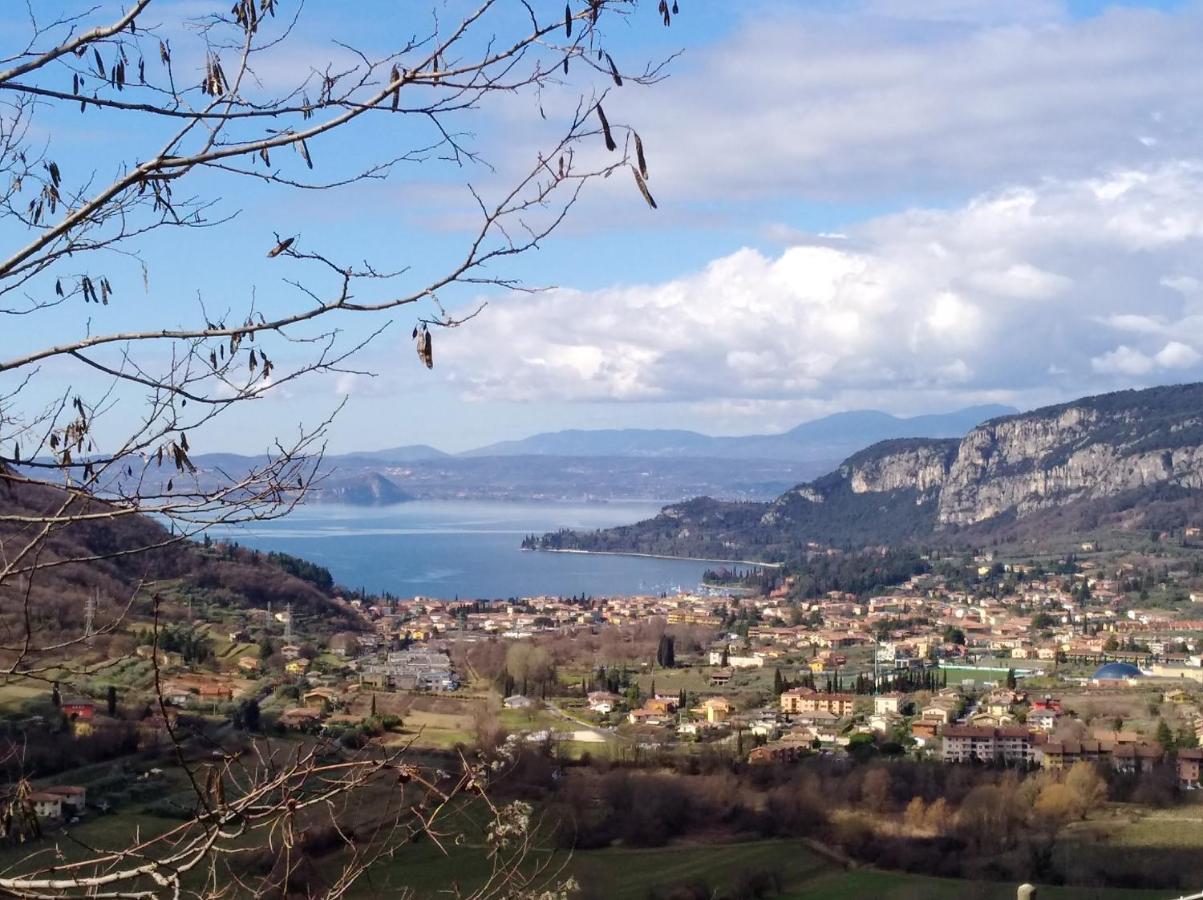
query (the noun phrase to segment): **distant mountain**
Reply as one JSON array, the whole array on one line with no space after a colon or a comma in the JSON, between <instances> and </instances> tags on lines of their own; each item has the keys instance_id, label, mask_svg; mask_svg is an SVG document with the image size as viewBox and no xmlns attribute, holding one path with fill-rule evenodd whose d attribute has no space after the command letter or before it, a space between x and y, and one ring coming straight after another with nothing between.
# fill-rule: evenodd
<instances>
[{"instance_id":1,"label":"distant mountain","mask_svg":"<svg viewBox=\"0 0 1203 900\"><path fill-rule=\"evenodd\" d=\"M523 456L537 455L588 457L611 456L636 457L711 457L718 455L715 451L717 438L686 430L648 429L609 429L587 430L574 429L538 434L523 439L500 442L462 453L462 457Z\"/></svg>"},{"instance_id":2,"label":"distant mountain","mask_svg":"<svg viewBox=\"0 0 1203 900\"><path fill-rule=\"evenodd\" d=\"M994 405L968 408L951 413L902 418L878 411L857 411L836 414L802 424L783 434L717 437L686 430L631 429L611 430L569 430L537 434L525 439L495 443L460 455L466 457L513 456L626 456L664 458L775 459L797 461L833 461L880 440L904 437L959 437L986 419L1016 413L1013 407Z\"/></svg>"},{"instance_id":3,"label":"distant mountain","mask_svg":"<svg viewBox=\"0 0 1203 900\"><path fill-rule=\"evenodd\" d=\"M635 525L588 533L565 532L543 536L540 547L773 560L793 558L810 542L826 545L896 544L968 531L979 536L1039 519L1074 528L1088 522L1121 521L1128 527L1151 527L1152 517L1169 514L1198 523L1203 514L1203 383L1102 395L983 422L961 439L911 438L882 441L850 456L832 473L793 488L769 503L737 503L701 498L665 507L657 517Z\"/></svg>"},{"instance_id":4,"label":"distant mountain","mask_svg":"<svg viewBox=\"0 0 1203 900\"><path fill-rule=\"evenodd\" d=\"M451 455L431 446L423 444L417 444L373 451L358 451L343 455L339 458L348 460L357 459L392 462L400 463L450 458Z\"/></svg>"},{"instance_id":5,"label":"distant mountain","mask_svg":"<svg viewBox=\"0 0 1203 900\"><path fill-rule=\"evenodd\" d=\"M322 479L309 495L316 502L333 502L365 506L376 506L393 505L414 500L414 496L398 487L394 482L377 472L367 472L338 473L332 476Z\"/></svg>"},{"instance_id":6,"label":"distant mountain","mask_svg":"<svg viewBox=\"0 0 1203 900\"><path fill-rule=\"evenodd\" d=\"M794 484L829 470L838 460L876 441L900 437L959 437L988 416L1015 412L1010 407L973 407L953 413L904 418L873 411L841 413L801 425L783 434L719 438L685 430L630 429L614 430L565 430L492 445L455 456L423 444L329 456L322 461L324 479L309 501L379 505L415 499L490 499L578 501L682 498L702 494L734 500L770 500ZM206 453L192 459L202 469L201 480L243 474L263 462L265 458Z\"/></svg>"}]
</instances>

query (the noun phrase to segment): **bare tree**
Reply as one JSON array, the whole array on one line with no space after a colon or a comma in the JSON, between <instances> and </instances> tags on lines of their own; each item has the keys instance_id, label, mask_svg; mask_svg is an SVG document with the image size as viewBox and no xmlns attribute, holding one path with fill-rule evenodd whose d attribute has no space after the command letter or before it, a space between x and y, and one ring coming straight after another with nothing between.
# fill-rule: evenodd
<instances>
[{"instance_id":1,"label":"bare tree","mask_svg":"<svg viewBox=\"0 0 1203 900\"><path fill-rule=\"evenodd\" d=\"M641 11L635 0L571 0L564 6L532 0L450 0L374 22L375 48L333 41L326 57L298 62L304 9L299 0L231 0L186 21L163 0L101 1L85 10L41 2L22 5L26 34L0 53L0 330L21 337L0 350L0 676L47 681L81 673L73 661L95 636L115 633L144 592L140 583L84 629L52 629L37 601L46 580L72 567L160 553L214 525L286 515L321 477L322 451L334 416L322 415L290 437L279 436L261 464L244 471L197 471L196 443L281 386L354 368L356 354L407 308L420 367L436 363L438 329L461 326L480 312L450 313L442 298L455 288L481 295L531 289L508 272L510 262L534 249L563 222L589 182L628 169L633 201L655 207L642 140L631 127L608 120L602 102L621 109L619 88L657 82L662 63L628 69L608 35L649 21L669 25L676 6ZM347 850L346 870L317 893L340 896L373 859L410 833L436 834L434 819L464 792L480 793L486 773L475 760L454 777L424 774L397 754L346 755L318 745L284 760L277 748L254 747L203 761L173 732L178 760L194 787L197 810L179 829L65 865L47 862L0 875L0 895L113 897L291 893L305 858L303 832L323 820ZM348 191L399 176L420 182L436 166L465 172L464 200L476 223L438 272L341 257L319 228L266 234L253 246L230 245L213 265L238 264L272 281L265 300L248 283L243 300L209 299L188 284L163 284L164 254L185 252L199 229L231 230L238 208L224 198L247 182L287 193ZM511 159L496 168L467 127L474 117L519 97L540 109L552 93L575 98L555 137L514 173ZM399 803L368 835L344 833L347 803L382 780L422 785L422 798ZM257 847L279 850L284 862L229 890L230 862ZM66 117L119 129L126 140L80 150ZM10 799L10 827L28 812L28 786L18 782ZM121 540L80 544L72 536L94 528L120 529ZM138 291L172 301L128 309ZM366 330L348 338L346 324L353 316L372 322ZM288 87L278 87L280 68L297 73ZM20 19L4 32L8 41L21 34ZM338 3L348 17L368 14ZM70 310L76 329L60 330ZM146 513L167 527L145 525ZM498 870L512 883L509 862Z\"/></svg>"}]
</instances>

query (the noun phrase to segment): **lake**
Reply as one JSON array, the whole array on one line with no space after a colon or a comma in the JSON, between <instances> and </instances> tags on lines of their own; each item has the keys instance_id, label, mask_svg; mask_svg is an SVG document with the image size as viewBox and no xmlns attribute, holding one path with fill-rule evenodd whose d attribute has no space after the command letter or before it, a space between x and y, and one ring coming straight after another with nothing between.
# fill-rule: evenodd
<instances>
[{"instance_id":1,"label":"lake","mask_svg":"<svg viewBox=\"0 0 1203 900\"><path fill-rule=\"evenodd\" d=\"M456 501L419 501L384 508L319 504L300 507L284 519L212 531L213 536L233 539L245 546L294 554L328 568L337 582L351 588L390 593L400 597L425 596L441 598L488 599L538 595L616 595L659 592L695 588L707 566L705 562L624 556L521 551L522 536L563 529L592 529L627 524L656 515L661 504L642 502L577 504Z\"/></svg>"}]
</instances>

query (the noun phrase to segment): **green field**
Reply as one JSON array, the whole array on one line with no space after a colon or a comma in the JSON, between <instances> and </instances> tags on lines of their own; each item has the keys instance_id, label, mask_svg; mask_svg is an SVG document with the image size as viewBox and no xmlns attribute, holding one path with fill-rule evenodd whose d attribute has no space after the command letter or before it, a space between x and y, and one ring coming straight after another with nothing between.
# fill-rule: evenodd
<instances>
[{"instance_id":1,"label":"green field","mask_svg":"<svg viewBox=\"0 0 1203 900\"><path fill-rule=\"evenodd\" d=\"M777 871L784 884L783 900L973 900L1010 900L1016 896L1017 884L981 883L864 869L847 870L822 858L800 841L773 841L653 849L610 849L537 857L548 871L574 876L584 890L583 897L611 900L647 900L650 890L702 879L715 891L730 886L743 871ZM353 890L353 896L368 898L408 888L420 899L443 896L454 881L464 888L483 882L490 869L481 849L452 848L447 856L430 843L409 848L379 865ZM1164 900L1177 894L1171 891L1041 887L1040 900Z\"/></svg>"}]
</instances>

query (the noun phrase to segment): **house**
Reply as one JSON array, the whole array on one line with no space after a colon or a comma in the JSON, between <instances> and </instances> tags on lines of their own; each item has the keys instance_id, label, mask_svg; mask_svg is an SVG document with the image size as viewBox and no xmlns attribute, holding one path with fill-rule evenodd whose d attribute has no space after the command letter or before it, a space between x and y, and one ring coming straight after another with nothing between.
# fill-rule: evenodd
<instances>
[{"instance_id":1,"label":"house","mask_svg":"<svg viewBox=\"0 0 1203 900\"><path fill-rule=\"evenodd\" d=\"M1096 762L1110 758L1113 745L1096 740L1068 741L1050 741L1043 746L1039 753L1041 767L1056 770L1068 769L1077 762L1082 761Z\"/></svg>"},{"instance_id":2,"label":"house","mask_svg":"<svg viewBox=\"0 0 1203 900\"><path fill-rule=\"evenodd\" d=\"M305 729L317 726L320 722L323 713L320 709L301 707L287 709L283 712L278 720L284 728Z\"/></svg>"},{"instance_id":3,"label":"house","mask_svg":"<svg viewBox=\"0 0 1203 900\"><path fill-rule=\"evenodd\" d=\"M921 718L944 725L949 724L953 719L952 710L945 704L931 704L921 710Z\"/></svg>"},{"instance_id":4,"label":"house","mask_svg":"<svg viewBox=\"0 0 1203 900\"><path fill-rule=\"evenodd\" d=\"M300 657L301 649L298 645L288 644L281 647L279 653L287 660L294 660Z\"/></svg>"},{"instance_id":5,"label":"house","mask_svg":"<svg viewBox=\"0 0 1203 900\"><path fill-rule=\"evenodd\" d=\"M161 653L160 664L168 668L183 668L185 665L185 660L183 654L177 651L165 651Z\"/></svg>"},{"instance_id":6,"label":"house","mask_svg":"<svg viewBox=\"0 0 1203 900\"><path fill-rule=\"evenodd\" d=\"M779 736L780 730L778 723L772 719L762 718L751 722L749 728L752 734L761 737L771 740Z\"/></svg>"},{"instance_id":7,"label":"house","mask_svg":"<svg viewBox=\"0 0 1203 900\"><path fill-rule=\"evenodd\" d=\"M32 808L34 813L38 819L61 819L63 815L62 807L64 800L62 795L49 792L32 792L25 797L26 801Z\"/></svg>"},{"instance_id":8,"label":"house","mask_svg":"<svg viewBox=\"0 0 1203 900\"><path fill-rule=\"evenodd\" d=\"M716 669L709 673L709 682L710 686L722 687L727 685L731 680L733 673L733 669Z\"/></svg>"},{"instance_id":9,"label":"house","mask_svg":"<svg viewBox=\"0 0 1203 900\"><path fill-rule=\"evenodd\" d=\"M1115 747L1111 756L1113 768L1118 772L1126 774L1139 774L1154 771L1164 760L1165 754L1161 746L1157 744L1142 744L1122 744Z\"/></svg>"},{"instance_id":10,"label":"house","mask_svg":"<svg viewBox=\"0 0 1203 900\"><path fill-rule=\"evenodd\" d=\"M782 693L780 697L781 711L793 715L821 710L831 712L839 716L851 716L854 710L855 696L850 694L836 693L822 693L804 688L795 688Z\"/></svg>"},{"instance_id":11,"label":"house","mask_svg":"<svg viewBox=\"0 0 1203 900\"><path fill-rule=\"evenodd\" d=\"M968 724L977 727L991 727L995 728L1008 726L1014 724L1015 719L1012 715L1004 713L1002 714L987 711L974 714L969 719Z\"/></svg>"},{"instance_id":12,"label":"house","mask_svg":"<svg viewBox=\"0 0 1203 900\"><path fill-rule=\"evenodd\" d=\"M330 688L318 687L303 693L302 699L306 707L318 708L325 712L329 712L335 705L339 697L338 692Z\"/></svg>"},{"instance_id":13,"label":"house","mask_svg":"<svg viewBox=\"0 0 1203 900\"><path fill-rule=\"evenodd\" d=\"M528 709L534 706L534 701L530 698L523 695L513 695L504 699L503 704L507 709Z\"/></svg>"},{"instance_id":14,"label":"house","mask_svg":"<svg viewBox=\"0 0 1203 900\"><path fill-rule=\"evenodd\" d=\"M1039 709L1034 707L1027 715L1027 723L1032 726L1046 732L1052 732L1056 726L1060 713L1056 710L1048 708Z\"/></svg>"},{"instance_id":15,"label":"house","mask_svg":"<svg viewBox=\"0 0 1203 900\"><path fill-rule=\"evenodd\" d=\"M911 736L922 746L928 746L937 739L940 724L931 720L920 719L912 722L911 729Z\"/></svg>"},{"instance_id":16,"label":"house","mask_svg":"<svg viewBox=\"0 0 1203 900\"><path fill-rule=\"evenodd\" d=\"M902 693L892 692L894 693L881 694L874 697L874 713L879 716L898 715L901 713L901 708L905 698Z\"/></svg>"},{"instance_id":17,"label":"house","mask_svg":"<svg viewBox=\"0 0 1203 900\"><path fill-rule=\"evenodd\" d=\"M262 667L262 663L257 657L249 655L244 655L238 659L238 668L243 671L252 674L258 674Z\"/></svg>"},{"instance_id":18,"label":"house","mask_svg":"<svg viewBox=\"0 0 1203 900\"><path fill-rule=\"evenodd\" d=\"M795 762L812 750L811 740L791 735L755 748L749 753L748 762L754 764L769 764L781 762L788 763Z\"/></svg>"},{"instance_id":19,"label":"house","mask_svg":"<svg viewBox=\"0 0 1203 900\"><path fill-rule=\"evenodd\" d=\"M644 703L643 708L647 710L655 712L666 717L677 709L678 700L677 697L662 697L658 696L648 698Z\"/></svg>"},{"instance_id":20,"label":"house","mask_svg":"<svg viewBox=\"0 0 1203 900\"><path fill-rule=\"evenodd\" d=\"M974 760L989 763L1002 762L1010 764L1025 764L1033 761L1035 744L1033 734L1027 728L1013 727L996 728L950 725L944 727L940 733L943 740L943 757L946 762L968 762Z\"/></svg>"},{"instance_id":21,"label":"house","mask_svg":"<svg viewBox=\"0 0 1203 900\"><path fill-rule=\"evenodd\" d=\"M60 708L63 713L69 720L84 719L90 720L94 717L95 709L94 703L89 700L74 699L70 700L62 700Z\"/></svg>"},{"instance_id":22,"label":"house","mask_svg":"<svg viewBox=\"0 0 1203 900\"><path fill-rule=\"evenodd\" d=\"M668 717L658 711L641 708L632 710L628 714L628 719L631 724L638 725L660 725L665 723Z\"/></svg>"},{"instance_id":23,"label":"house","mask_svg":"<svg viewBox=\"0 0 1203 900\"><path fill-rule=\"evenodd\" d=\"M896 715L887 713L883 714L874 713L867 720L869 726L873 731L884 734L891 732L902 721L901 717Z\"/></svg>"},{"instance_id":24,"label":"house","mask_svg":"<svg viewBox=\"0 0 1203 900\"><path fill-rule=\"evenodd\" d=\"M588 693L588 706L591 711L604 715L609 713L615 710L622 699L616 694L604 691L596 691Z\"/></svg>"},{"instance_id":25,"label":"house","mask_svg":"<svg viewBox=\"0 0 1203 900\"><path fill-rule=\"evenodd\" d=\"M1179 750L1177 756L1177 773L1179 788L1186 790L1195 790L1201 787L1201 768L1203 768L1203 749L1194 748Z\"/></svg>"},{"instance_id":26,"label":"house","mask_svg":"<svg viewBox=\"0 0 1203 900\"><path fill-rule=\"evenodd\" d=\"M716 724L725 720L731 714L731 704L725 697L713 697L704 701L701 708L704 713L707 722L711 724Z\"/></svg>"},{"instance_id":27,"label":"house","mask_svg":"<svg viewBox=\"0 0 1203 900\"><path fill-rule=\"evenodd\" d=\"M48 787L44 793L53 794L60 796L63 804L70 808L74 813L79 814L84 812L86 807L86 788L79 786L64 786Z\"/></svg>"},{"instance_id":28,"label":"house","mask_svg":"<svg viewBox=\"0 0 1203 900\"><path fill-rule=\"evenodd\" d=\"M298 658L290 661L285 664L285 671L290 674L297 675L303 675L308 669L310 664L309 661L303 658Z\"/></svg>"}]
</instances>

